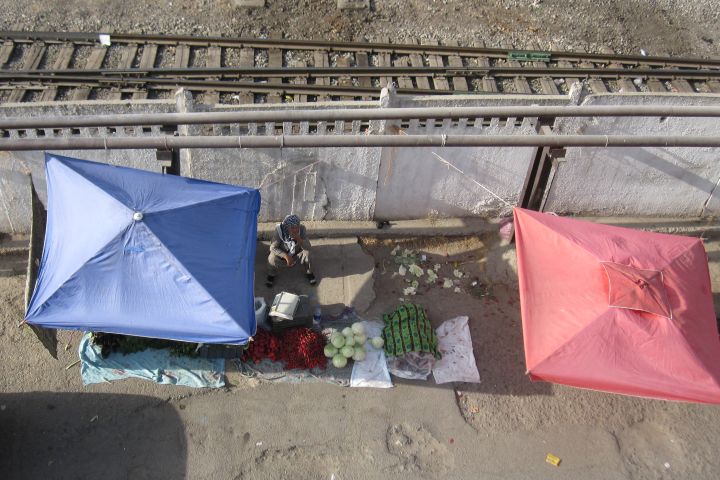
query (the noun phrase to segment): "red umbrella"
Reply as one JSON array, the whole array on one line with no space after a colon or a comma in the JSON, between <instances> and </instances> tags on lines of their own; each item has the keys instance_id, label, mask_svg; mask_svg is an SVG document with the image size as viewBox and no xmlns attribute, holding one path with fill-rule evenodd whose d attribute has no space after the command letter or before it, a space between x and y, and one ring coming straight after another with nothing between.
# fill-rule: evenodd
<instances>
[{"instance_id":1,"label":"red umbrella","mask_svg":"<svg viewBox=\"0 0 720 480\"><path fill-rule=\"evenodd\" d=\"M520 209L514 209L526 367L531 378L584 388L645 397L720 404L720 343L713 304L706 254L701 239L646 232L586 222Z\"/></svg>"}]
</instances>

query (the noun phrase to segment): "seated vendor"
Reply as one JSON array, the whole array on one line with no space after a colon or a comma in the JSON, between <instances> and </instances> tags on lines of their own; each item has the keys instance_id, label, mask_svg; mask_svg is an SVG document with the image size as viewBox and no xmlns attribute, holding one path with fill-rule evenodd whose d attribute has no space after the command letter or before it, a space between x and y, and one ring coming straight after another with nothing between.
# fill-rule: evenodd
<instances>
[{"instance_id":1,"label":"seated vendor","mask_svg":"<svg viewBox=\"0 0 720 480\"><path fill-rule=\"evenodd\" d=\"M301 223L298 215L288 215L281 223L277 225L273 236L268 259L268 272L266 282L266 287L272 287L279 267L292 267L298 263L304 265L307 278L312 285L316 285L316 279L312 271L310 261L310 249L311 245L307 237L306 229Z\"/></svg>"}]
</instances>

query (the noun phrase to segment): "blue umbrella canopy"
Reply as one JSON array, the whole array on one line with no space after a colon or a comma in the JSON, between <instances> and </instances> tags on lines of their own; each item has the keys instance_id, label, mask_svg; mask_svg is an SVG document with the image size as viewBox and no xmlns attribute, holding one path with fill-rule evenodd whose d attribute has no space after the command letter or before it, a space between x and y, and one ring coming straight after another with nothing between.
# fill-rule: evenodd
<instances>
[{"instance_id":1,"label":"blue umbrella canopy","mask_svg":"<svg viewBox=\"0 0 720 480\"><path fill-rule=\"evenodd\" d=\"M193 342L243 344L256 332L253 285L260 193L254 189L215 183L46 154L48 205L47 227L38 279L27 310L26 322L44 327L87 330Z\"/></svg>"}]
</instances>

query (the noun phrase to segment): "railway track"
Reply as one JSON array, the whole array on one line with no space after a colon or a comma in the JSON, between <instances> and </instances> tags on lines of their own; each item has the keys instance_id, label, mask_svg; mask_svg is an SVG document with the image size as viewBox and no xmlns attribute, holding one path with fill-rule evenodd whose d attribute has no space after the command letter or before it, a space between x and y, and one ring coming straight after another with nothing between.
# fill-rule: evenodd
<instances>
[{"instance_id":1,"label":"railway track","mask_svg":"<svg viewBox=\"0 0 720 480\"><path fill-rule=\"evenodd\" d=\"M564 52L433 44L376 42L361 43L273 38L246 39L240 38L115 34L30 32L0 32L0 103L67 100L169 98L174 90L182 86L207 103L274 103L377 98L381 88L393 82L401 93L423 95L518 93L532 95L564 94L575 81L584 81L591 92L655 92L720 93L720 59L658 57L580 52Z\"/></svg>"}]
</instances>

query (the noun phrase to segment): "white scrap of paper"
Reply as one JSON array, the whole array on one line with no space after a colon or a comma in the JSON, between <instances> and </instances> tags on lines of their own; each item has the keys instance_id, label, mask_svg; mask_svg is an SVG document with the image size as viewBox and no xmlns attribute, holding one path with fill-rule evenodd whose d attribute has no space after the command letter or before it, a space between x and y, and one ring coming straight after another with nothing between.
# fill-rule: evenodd
<instances>
[{"instance_id":1,"label":"white scrap of paper","mask_svg":"<svg viewBox=\"0 0 720 480\"><path fill-rule=\"evenodd\" d=\"M106 46L110 46L111 44L111 36L108 34L99 34L99 40L100 44Z\"/></svg>"}]
</instances>

